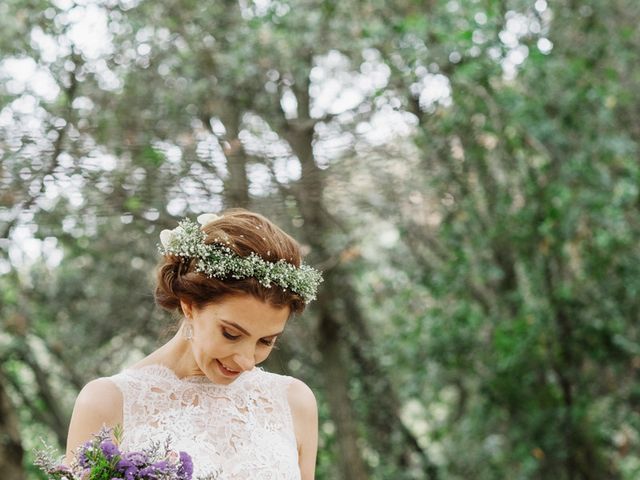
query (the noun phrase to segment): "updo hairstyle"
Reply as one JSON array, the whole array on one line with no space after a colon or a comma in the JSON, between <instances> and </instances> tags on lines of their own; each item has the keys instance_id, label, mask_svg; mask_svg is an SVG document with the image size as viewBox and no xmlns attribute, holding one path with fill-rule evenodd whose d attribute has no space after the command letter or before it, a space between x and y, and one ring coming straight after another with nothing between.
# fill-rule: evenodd
<instances>
[{"instance_id":1,"label":"updo hairstyle","mask_svg":"<svg viewBox=\"0 0 640 480\"><path fill-rule=\"evenodd\" d=\"M155 293L155 301L160 307L175 313L183 313L180 304L181 299L199 309L234 295L248 294L274 307L289 307L291 315L301 313L306 305L303 298L298 294L274 284L269 287L264 286L254 278L236 279L231 278L222 280L208 277L204 274L195 271L197 259L189 259L185 261L179 256L165 255L158 266ZM243 257L248 256L253 252L266 261L275 263L282 259L298 268L302 262L299 244L290 236L262 215L242 209L231 209L224 212L221 217L201 227L206 234L205 244L218 243L225 244L235 253Z\"/></svg>"}]
</instances>

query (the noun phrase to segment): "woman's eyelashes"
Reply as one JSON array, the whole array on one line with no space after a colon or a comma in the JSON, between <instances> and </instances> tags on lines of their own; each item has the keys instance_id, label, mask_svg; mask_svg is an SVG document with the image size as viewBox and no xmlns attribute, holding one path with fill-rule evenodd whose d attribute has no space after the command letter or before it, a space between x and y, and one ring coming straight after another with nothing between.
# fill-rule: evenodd
<instances>
[{"instance_id":1,"label":"woman's eyelashes","mask_svg":"<svg viewBox=\"0 0 640 480\"><path fill-rule=\"evenodd\" d=\"M239 339L241 335L233 335L228 332L225 330L223 330L223 336L228 339L232 341ZM273 346L275 342L276 338L275 336L274 338L268 339L261 339L260 341L266 346Z\"/></svg>"},{"instance_id":2,"label":"woman's eyelashes","mask_svg":"<svg viewBox=\"0 0 640 480\"><path fill-rule=\"evenodd\" d=\"M223 336L228 339L231 340L235 340L239 338L241 336L239 335L233 335L229 333L225 330L223 330Z\"/></svg>"}]
</instances>

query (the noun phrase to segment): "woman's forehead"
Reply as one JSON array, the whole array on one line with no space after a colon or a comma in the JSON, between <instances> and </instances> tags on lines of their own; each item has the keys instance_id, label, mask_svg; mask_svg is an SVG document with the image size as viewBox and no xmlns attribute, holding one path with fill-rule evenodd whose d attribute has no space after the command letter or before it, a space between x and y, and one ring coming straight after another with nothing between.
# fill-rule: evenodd
<instances>
[{"instance_id":1,"label":"woman's forehead","mask_svg":"<svg viewBox=\"0 0 640 480\"><path fill-rule=\"evenodd\" d=\"M271 305L247 294L246 296L241 296L229 297L219 302L208 305L201 310L207 317L211 316L220 321L224 321L228 324L234 324L235 327L249 332L264 335L265 331L274 334L282 330L288 319L290 311L288 306L279 307Z\"/></svg>"}]
</instances>

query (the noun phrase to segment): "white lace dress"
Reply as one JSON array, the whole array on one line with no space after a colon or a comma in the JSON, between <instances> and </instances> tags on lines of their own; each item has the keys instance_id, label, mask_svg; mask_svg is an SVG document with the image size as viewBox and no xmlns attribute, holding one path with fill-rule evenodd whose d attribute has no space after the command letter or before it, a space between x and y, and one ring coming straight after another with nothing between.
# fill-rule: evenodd
<instances>
[{"instance_id":1,"label":"white lace dress","mask_svg":"<svg viewBox=\"0 0 640 480\"><path fill-rule=\"evenodd\" d=\"M154 441L164 442L170 437L172 449L189 453L194 463L194 480L201 476L217 473L217 480L299 480L298 454L292 418L287 398L287 387L294 378L267 372L258 367L242 374L229 385L215 384L203 376L178 378L172 370L160 365L148 365L134 369L128 369L108 378L116 384L123 394L123 449L129 451L144 448Z\"/></svg>"}]
</instances>

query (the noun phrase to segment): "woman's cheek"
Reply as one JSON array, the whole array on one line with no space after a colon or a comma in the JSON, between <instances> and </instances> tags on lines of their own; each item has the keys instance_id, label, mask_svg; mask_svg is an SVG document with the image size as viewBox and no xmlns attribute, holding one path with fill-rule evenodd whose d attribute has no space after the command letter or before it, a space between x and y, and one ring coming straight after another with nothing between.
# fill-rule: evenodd
<instances>
[{"instance_id":1,"label":"woman's cheek","mask_svg":"<svg viewBox=\"0 0 640 480\"><path fill-rule=\"evenodd\" d=\"M266 351L258 353L256 360L257 365L267 359L272 350L271 348L270 348L266 350Z\"/></svg>"}]
</instances>

